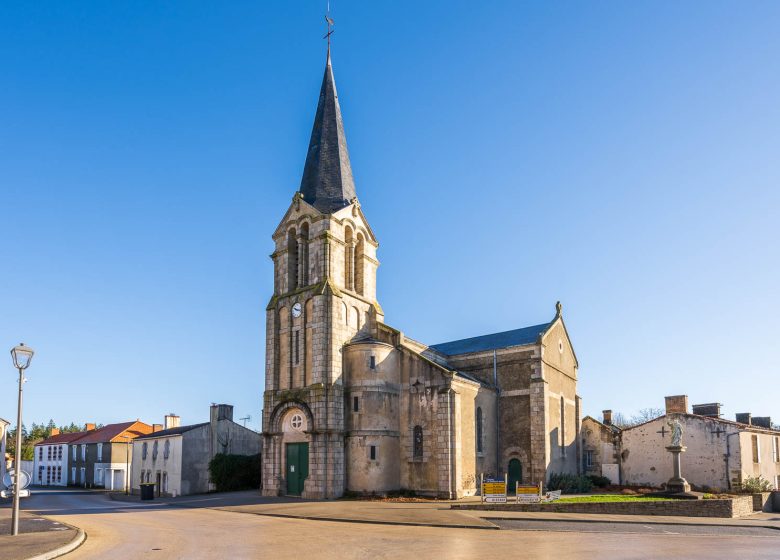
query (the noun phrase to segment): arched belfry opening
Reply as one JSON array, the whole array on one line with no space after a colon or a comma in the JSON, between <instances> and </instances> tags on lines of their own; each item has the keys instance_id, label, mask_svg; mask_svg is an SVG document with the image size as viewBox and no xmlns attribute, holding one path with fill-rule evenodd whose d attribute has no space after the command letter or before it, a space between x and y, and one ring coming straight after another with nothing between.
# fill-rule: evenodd
<instances>
[{"instance_id":1,"label":"arched belfry opening","mask_svg":"<svg viewBox=\"0 0 780 560\"><path fill-rule=\"evenodd\" d=\"M288 271L288 292L298 288L298 243L295 229L290 229L288 232L287 247Z\"/></svg>"},{"instance_id":2,"label":"arched belfry opening","mask_svg":"<svg viewBox=\"0 0 780 560\"><path fill-rule=\"evenodd\" d=\"M362 233L357 233L357 241L354 253L354 265L355 290L358 294L363 295L365 287L364 284L364 261L365 241Z\"/></svg>"}]
</instances>

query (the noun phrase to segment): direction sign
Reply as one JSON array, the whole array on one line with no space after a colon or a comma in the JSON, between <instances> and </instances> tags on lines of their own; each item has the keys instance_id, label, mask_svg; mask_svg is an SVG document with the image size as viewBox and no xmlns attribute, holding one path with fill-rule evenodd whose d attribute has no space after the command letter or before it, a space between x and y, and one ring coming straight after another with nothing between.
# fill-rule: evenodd
<instances>
[{"instance_id":1,"label":"direction sign","mask_svg":"<svg viewBox=\"0 0 780 560\"><path fill-rule=\"evenodd\" d=\"M3 482L6 488L12 488L15 483L15 469L9 469L3 477ZM21 471L20 482L20 487L25 488L30 485L31 480L31 476L25 471Z\"/></svg>"}]
</instances>

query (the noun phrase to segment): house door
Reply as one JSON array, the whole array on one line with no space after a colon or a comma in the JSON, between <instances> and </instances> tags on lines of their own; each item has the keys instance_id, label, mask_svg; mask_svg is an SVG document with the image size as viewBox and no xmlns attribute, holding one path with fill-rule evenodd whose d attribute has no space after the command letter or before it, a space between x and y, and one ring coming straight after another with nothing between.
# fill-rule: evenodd
<instances>
[{"instance_id":1,"label":"house door","mask_svg":"<svg viewBox=\"0 0 780 560\"><path fill-rule=\"evenodd\" d=\"M308 443L286 443L286 468L287 490L288 495L300 496L302 494L305 480L308 476Z\"/></svg>"},{"instance_id":2,"label":"house door","mask_svg":"<svg viewBox=\"0 0 780 560\"><path fill-rule=\"evenodd\" d=\"M514 458L509 461L507 470L508 476L508 491L514 493L516 487L516 483L522 483L522 466L519 460Z\"/></svg>"}]
</instances>

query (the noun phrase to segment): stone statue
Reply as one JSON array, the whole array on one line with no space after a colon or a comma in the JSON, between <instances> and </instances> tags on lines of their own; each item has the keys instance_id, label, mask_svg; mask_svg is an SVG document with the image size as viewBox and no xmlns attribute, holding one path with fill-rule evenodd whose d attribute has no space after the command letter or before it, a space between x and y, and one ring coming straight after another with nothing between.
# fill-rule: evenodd
<instances>
[{"instance_id":1,"label":"stone statue","mask_svg":"<svg viewBox=\"0 0 780 560\"><path fill-rule=\"evenodd\" d=\"M682 445L682 441L683 429L681 423L676 419L666 423L671 429L671 435L672 439L671 446L678 447Z\"/></svg>"}]
</instances>

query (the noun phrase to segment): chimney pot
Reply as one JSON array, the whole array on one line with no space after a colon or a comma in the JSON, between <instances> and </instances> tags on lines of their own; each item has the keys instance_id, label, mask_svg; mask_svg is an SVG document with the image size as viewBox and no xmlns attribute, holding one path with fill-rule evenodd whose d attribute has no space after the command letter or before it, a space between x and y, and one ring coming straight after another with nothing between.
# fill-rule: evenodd
<instances>
[{"instance_id":1,"label":"chimney pot","mask_svg":"<svg viewBox=\"0 0 780 560\"><path fill-rule=\"evenodd\" d=\"M772 424L771 417L752 417L752 425L768 429L772 429Z\"/></svg>"},{"instance_id":2,"label":"chimney pot","mask_svg":"<svg viewBox=\"0 0 780 560\"><path fill-rule=\"evenodd\" d=\"M162 430L163 429L163 425L161 424L153 424L152 427L152 432L158 432Z\"/></svg>"},{"instance_id":3,"label":"chimney pot","mask_svg":"<svg viewBox=\"0 0 780 560\"><path fill-rule=\"evenodd\" d=\"M51 430L50 436L55 436L60 434L60 429L55 427L54 426Z\"/></svg>"},{"instance_id":4,"label":"chimney pot","mask_svg":"<svg viewBox=\"0 0 780 560\"><path fill-rule=\"evenodd\" d=\"M603 424L608 425L612 425L612 410L603 410Z\"/></svg>"},{"instance_id":5,"label":"chimney pot","mask_svg":"<svg viewBox=\"0 0 780 560\"><path fill-rule=\"evenodd\" d=\"M96 424L94 423L86 423L85 426L85 431L91 431L96 429Z\"/></svg>"},{"instance_id":6,"label":"chimney pot","mask_svg":"<svg viewBox=\"0 0 780 560\"><path fill-rule=\"evenodd\" d=\"M752 423L752 414L748 412L749 413L737 413L736 416L736 422L744 424L751 425Z\"/></svg>"},{"instance_id":7,"label":"chimney pot","mask_svg":"<svg viewBox=\"0 0 780 560\"><path fill-rule=\"evenodd\" d=\"M721 418L721 411L722 403L708 403L706 404L700 404L692 406L692 410L693 414L707 417L716 418Z\"/></svg>"}]
</instances>

